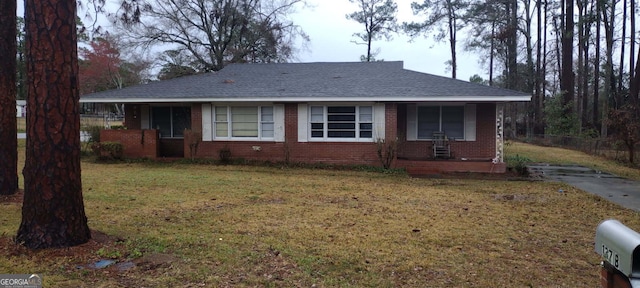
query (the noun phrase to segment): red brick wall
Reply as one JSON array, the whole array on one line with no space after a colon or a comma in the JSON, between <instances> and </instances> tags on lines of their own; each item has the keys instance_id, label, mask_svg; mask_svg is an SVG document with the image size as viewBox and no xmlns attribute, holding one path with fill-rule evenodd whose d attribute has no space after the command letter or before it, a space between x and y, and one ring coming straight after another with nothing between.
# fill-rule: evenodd
<instances>
[{"instance_id":1,"label":"red brick wall","mask_svg":"<svg viewBox=\"0 0 640 288\"><path fill-rule=\"evenodd\" d=\"M427 161L417 161L398 159L396 163L398 167L404 167L409 175L426 175L443 173L460 172L483 173L506 173L506 163L494 163L491 161L463 161L449 160Z\"/></svg>"},{"instance_id":2,"label":"red brick wall","mask_svg":"<svg viewBox=\"0 0 640 288\"><path fill-rule=\"evenodd\" d=\"M203 142L198 145L197 157L201 157L217 159L220 148L229 147L233 158L240 158L267 161L285 161L287 153L289 157L288 161L294 162L340 164L363 164L380 166L380 162L377 156L376 143L330 142L298 142L298 103L286 103L285 108L285 143L250 141L211 141ZM386 111L386 127L387 139L394 139L396 132L396 104L387 104ZM201 116L192 115L192 119L201 119ZM192 112L200 110L192 106ZM254 150L253 146L260 147L259 151ZM189 155L189 151L185 149L185 155Z\"/></svg>"},{"instance_id":3,"label":"red brick wall","mask_svg":"<svg viewBox=\"0 0 640 288\"><path fill-rule=\"evenodd\" d=\"M601 269L600 274L600 284L602 288L632 288L631 284L628 278L609 264L605 262Z\"/></svg>"},{"instance_id":4,"label":"red brick wall","mask_svg":"<svg viewBox=\"0 0 640 288\"><path fill-rule=\"evenodd\" d=\"M489 103L487 104L477 104L476 109L476 141L450 141L452 156L456 159L466 158L469 159L490 159L494 158L496 154L495 147L495 137L496 133L495 120L495 104ZM430 141L406 141L401 145L398 157L406 158L416 158L416 159L432 157L432 147ZM398 129L401 131L406 131L406 105L400 104L398 110ZM401 135L406 140L406 132Z\"/></svg>"},{"instance_id":5,"label":"red brick wall","mask_svg":"<svg viewBox=\"0 0 640 288\"><path fill-rule=\"evenodd\" d=\"M361 164L382 166L377 156L377 145L373 143L331 142L298 142L298 103L285 103L285 143L251 141L200 141L194 157L218 159L220 150L227 147L231 150L232 158L241 158L250 160L273 161L288 161L309 163L316 162L332 164ZM451 142L453 155L458 159L462 158L475 159L490 159L495 157L495 104L477 104L476 141L470 142ZM399 156L413 158L431 158L431 143L427 141L420 141L402 142L406 137L406 104L386 103L385 109L386 141L391 141L398 137L401 142ZM158 140L156 134L153 152L141 149L143 145L133 145L140 142L140 137L135 138L136 132L127 132L123 137L132 143L125 147L125 157L147 157L151 154L157 157L158 149ZM201 104L196 103L191 105L192 117L192 130L201 140L202 122ZM492 166L490 162L469 164L465 171L490 172L481 170L493 169L493 172L504 172L504 165ZM124 108L127 113L127 126L131 127L135 125L140 126L140 119L132 117L137 105L128 105ZM185 158L191 156L190 145L194 142L186 135L183 146ZM461 167L464 162L455 162L454 166ZM407 163L398 161L397 165L402 165ZM445 165L440 163L435 166Z\"/></svg>"},{"instance_id":6,"label":"red brick wall","mask_svg":"<svg viewBox=\"0 0 640 288\"><path fill-rule=\"evenodd\" d=\"M123 146L123 156L130 158L156 158L158 154L158 131L154 129L136 130L128 129L126 130L101 130L100 137L101 142L120 142Z\"/></svg>"}]
</instances>

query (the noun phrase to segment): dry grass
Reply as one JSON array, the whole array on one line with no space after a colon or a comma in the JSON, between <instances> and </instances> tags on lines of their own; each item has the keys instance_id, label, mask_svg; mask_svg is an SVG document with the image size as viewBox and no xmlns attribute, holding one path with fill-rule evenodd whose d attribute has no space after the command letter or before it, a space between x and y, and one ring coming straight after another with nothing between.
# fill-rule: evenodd
<instances>
[{"instance_id":1,"label":"dry grass","mask_svg":"<svg viewBox=\"0 0 640 288\"><path fill-rule=\"evenodd\" d=\"M18 117L16 118L17 124L17 129L18 133L22 133L26 132L26 118L24 117Z\"/></svg>"},{"instance_id":2,"label":"dry grass","mask_svg":"<svg viewBox=\"0 0 640 288\"><path fill-rule=\"evenodd\" d=\"M97 126L104 127L106 123L104 119L100 117L81 117L81 129L84 130L92 126ZM26 117L17 117L17 129L19 133L26 133ZM121 121L109 121L109 125L114 126L121 125L124 123Z\"/></svg>"},{"instance_id":3,"label":"dry grass","mask_svg":"<svg viewBox=\"0 0 640 288\"><path fill-rule=\"evenodd\" d=\"M10 244L9 237L15 234L20 220L20 204L0 201L4 213L0 223L0 248L7 257L0 258L0 270L4 273L43 273L46 287L130 287L134 286L157 287L252 287L257 286L278 287L402 287L594 287L598 285L599 258L593 251L594 230L600 220L615 218L640 231L640 218L638 214L569 187L555 183L436 179L412 179L404 176L359 172L254 167L140 163L124 164L99 164L83 162L83 181L85 204L90 227L114 237L119 241L94 243L77 248L31 252ZM79 269L75 267L103 257L112 257L122 262L132 257L138 266L127 271Z\"/></svg>"},{"instance_id":4,"label":"dry grass","mask_svg":"<svg viewBox=\"0 0 640 288\"><path fill-rule=\"evenodd\" d=\"M583 152L555 147L547 147L539 146L518 142L510 142L505 148L507 155L518 155L526 157L536 162L540 162L554 164L576 164L615 174L630 179L640 180L640 169L625 166L616 161L597 156L590 155Z\"/></svg>"}]
</instances>

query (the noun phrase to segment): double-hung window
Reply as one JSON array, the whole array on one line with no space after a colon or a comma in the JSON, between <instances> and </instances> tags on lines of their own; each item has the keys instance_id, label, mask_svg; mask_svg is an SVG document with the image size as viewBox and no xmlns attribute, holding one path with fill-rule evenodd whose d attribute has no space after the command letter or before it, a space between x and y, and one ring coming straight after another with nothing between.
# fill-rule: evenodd
<instances>
[{"instance_id":1,"label":"double-hung window","mask_svg":"<svg viewBox=\"0 0 640 288\"><path fill-rule=\"evenodd\" d=\"M214 127L214 131L215 138L234 139L273 139L274 135L274 111L273 106L215 106L213 110Z\"/></svg>"},{"instance_id":2,"label":"double-hung window","mask_svg":"<svg viewBox=\"0 0 640 288\"><path fill-rule=\"evenodd\" d=\"M431 139L434 132L444 132L449 139L465 139L465 106L417 106L417 139Z\"/></svg>"},{"instance_id":3,"label":"double-hung window","mask_svg":"<svg viewBox=\"0 0 640 288\"><path fill-rule=\"evenodd\" d=\"M310 135L312 140L330 140L328 139L338 140L342 139L349 140L372 139L373 135L373 106L310 106Z\"/></svg>"}]
</instances>

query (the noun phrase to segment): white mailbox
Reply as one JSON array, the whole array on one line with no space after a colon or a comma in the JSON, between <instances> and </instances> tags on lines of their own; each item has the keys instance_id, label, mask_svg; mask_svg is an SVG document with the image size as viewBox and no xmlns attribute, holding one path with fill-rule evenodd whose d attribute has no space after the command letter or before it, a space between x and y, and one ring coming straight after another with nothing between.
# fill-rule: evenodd
<instances>
[{"instance_id":1,"label":"white mailbox","mask_svg":"<svg viewBox=\"0 0 640 288\"><path fill-rule=\"evenodd\" d=\"M623 274L630 278L635 278L640 277L640 234L624 225L616 220L607 220L599 224L596 230L595 245L595 252L601 255L605 261Z\"/></svg>"}]
</instances>

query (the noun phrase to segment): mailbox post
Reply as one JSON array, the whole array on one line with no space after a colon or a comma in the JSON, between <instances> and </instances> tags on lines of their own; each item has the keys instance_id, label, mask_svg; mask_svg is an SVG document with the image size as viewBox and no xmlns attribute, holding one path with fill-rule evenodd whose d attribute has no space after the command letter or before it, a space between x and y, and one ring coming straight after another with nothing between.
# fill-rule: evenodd
<instances>
[{"instance_id":1,"label":"mailbox post","mask_svg":"<svg viewBox=\"0 0 640 288\"><path fill-rule=\"evenodd\" d=\"M610 288L625 287L640 287L640 234L624 225L616 220L607 220L599 224L596 230L595 243L595 252L602 256L603 259L601 275L601 281L602 287Z\"/></svg>"}]
</instances>

